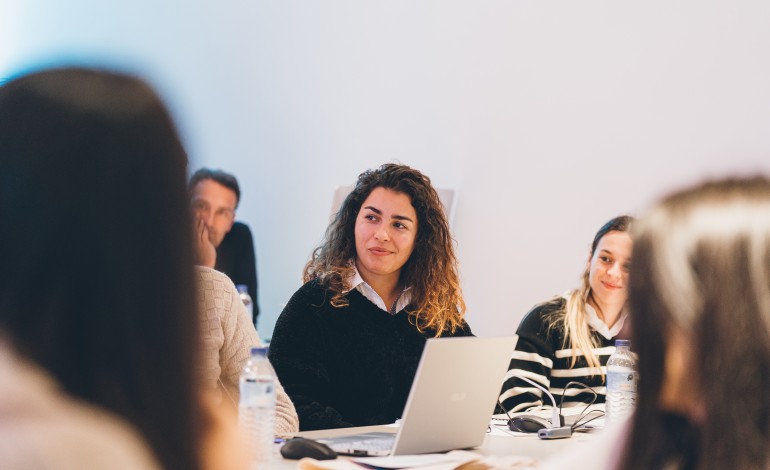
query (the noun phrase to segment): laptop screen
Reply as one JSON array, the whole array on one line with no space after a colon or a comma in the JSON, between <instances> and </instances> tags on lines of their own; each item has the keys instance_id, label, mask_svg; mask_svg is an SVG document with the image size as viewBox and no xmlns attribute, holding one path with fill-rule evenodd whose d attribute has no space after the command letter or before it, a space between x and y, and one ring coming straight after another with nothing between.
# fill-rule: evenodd
<instances>
[{"instance_id":1,"label":"laptop screen","mask_svg":"<svg viewBox=\"0 0 770 470\"><path fill-rule=\"evenodd\" d=\"M417 370L392 449L378 442L371 442L372 438L383 438L393 441L392 436L355 435L320 440L340 452L356 455L401 455L438 452L475 447L483 442L516 341L515 337L484 338L470 337L432 338L427 340Z\"/></svg>"}]
</instances>

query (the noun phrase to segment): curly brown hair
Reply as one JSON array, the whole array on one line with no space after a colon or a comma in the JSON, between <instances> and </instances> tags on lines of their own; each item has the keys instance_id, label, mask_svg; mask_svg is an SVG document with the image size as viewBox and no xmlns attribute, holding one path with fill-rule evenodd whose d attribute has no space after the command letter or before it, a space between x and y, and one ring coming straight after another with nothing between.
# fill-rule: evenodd
<instances>
[{"instance_id":1,"label":"curly brown hair","mask_svg":"<svg viewBox=\"0 0 770 470\"><path fill-rule=\"evenodd\" d=\"M409 196L416 213L419 226L412 254L400 271L401 281L410 288L412 301L406 311L419 332L429 331L438 337L444 332L454 332L462 323L466 308L460 285L457 260L444 207L429 178L417 170L405 165L389 163L360 173L355 187L347 197L327 228L323 243L315 249L311 258L304 269L303 278L305 282L315 279L332 293L330 304L336 307L348 306L346 295L350 288L347 282L354 270L349 261L356 258L355 225L357 216L363 203L374 189L383 188Z\"/></svg>"}]
</instances>

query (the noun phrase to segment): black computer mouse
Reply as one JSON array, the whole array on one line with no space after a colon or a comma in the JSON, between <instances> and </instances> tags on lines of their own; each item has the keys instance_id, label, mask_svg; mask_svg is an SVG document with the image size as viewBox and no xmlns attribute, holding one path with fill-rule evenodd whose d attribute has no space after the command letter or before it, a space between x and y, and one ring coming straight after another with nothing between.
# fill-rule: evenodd
<instances>
[{"instance_id":1,"label":"black computer mouse","mask_svg":"<svg viewBox=\"0 0 770 470\"><path fill-rule=\"evenodd\" d=\"M327 445L314 440L299 437L295 437L285 442L280 449L280 453L284 458L289 459L297 460L305 457L309 457L318 460L329 460L337 458L337 453Z\"/></svg>"},{"instance_id":2,"label":"black computer mouse","mask_svg":"<svg viewBox=\"0 0 770 470\"><path fill-rule=\"evenodd\" d=\"M511 431L526 433L536 433L541 429L551 427L551 423L545 418L534 415L520 415L510 419L508 424Z\"/></svg>"}]
</instances>

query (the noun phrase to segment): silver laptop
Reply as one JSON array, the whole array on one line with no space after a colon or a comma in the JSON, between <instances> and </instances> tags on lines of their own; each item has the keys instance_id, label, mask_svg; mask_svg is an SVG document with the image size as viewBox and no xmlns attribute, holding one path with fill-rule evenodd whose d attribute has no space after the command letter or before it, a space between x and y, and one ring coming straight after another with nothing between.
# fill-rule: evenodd
<instances>
[{"instance_id":1,"label":"silver laptop","mask_svg":"<svg viewBox=\"0 0 770 470\"><path fill-rule=\"evenodd\" d=\"M379 456L429 453L476 447L482 444L516 343L515 337L484 338L470 337L428 339L423 351L397 433L369 433L317 439L343 454L362 456Z\"/></svg>"}]
</instances>

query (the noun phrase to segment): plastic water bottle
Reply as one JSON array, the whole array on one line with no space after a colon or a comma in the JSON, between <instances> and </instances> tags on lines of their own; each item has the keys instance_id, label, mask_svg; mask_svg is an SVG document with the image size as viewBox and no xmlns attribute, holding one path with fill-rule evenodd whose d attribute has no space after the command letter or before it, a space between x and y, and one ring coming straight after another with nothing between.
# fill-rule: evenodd
<instances>
[{"instance_id":1,"label":"plastic water bottle","mask_svg":"<svg viewBox=\"0 0 770 470\"><path fill-rule=\"evenodd\" d=\"M253 318L253 301L251 297L248 292L248 286L243 284L238 284L236 288L239 294L240 299L246 307L246 309L249 315L249 318Z\"/></svg>"},{"instance_id":2,"label":"plastic water bottle","mask_svg":"<svg viewBox=\"0 0 770 470\"><path fill-rule=\"evenodd\" d=\"M633 412L636 403L638 375L636 363L636 358L630 349L630 340L616 340L616 349L607 362L607 387L606 420L608 425L620 421L627 417Z\"/></svg>"},{"instance_id":3,"label":"plastic water bottle","mask_svg":"<svg viewBox=\"0 0 770 470\"><path fill-rule=\"evenodd\" d=\"M269 469L273 454L275 410L276 406L276 375L267 357L267 347L256 347L251 349L251 355L242 369L239 384L240 394L238 418L241 428L247 438L251 459L251 470L257 470Z\"/></svg>"}]
</instances>

